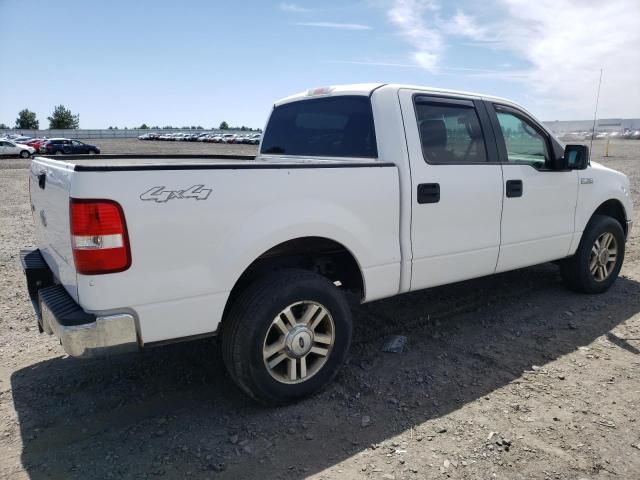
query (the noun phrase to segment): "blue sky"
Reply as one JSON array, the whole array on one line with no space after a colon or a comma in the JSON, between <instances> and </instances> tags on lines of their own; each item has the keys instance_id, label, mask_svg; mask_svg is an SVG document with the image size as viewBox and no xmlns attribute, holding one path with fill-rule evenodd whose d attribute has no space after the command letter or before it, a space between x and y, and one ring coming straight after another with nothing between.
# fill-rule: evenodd
<instances>
[{"instance_id":1,"label":"blue sky","mask_svg":"<svg viewBox=\"0 0 640 480\"><path fill-rule=\"evenodd\" d=\"M36 112L42 128L48 125L46 118L60 102L79 115L81 128L132 127L140 124L216 126L223 120L235 125L262 127L274 100L312 87L335 84L365 82L406 83L482 92L514 99L545 120L589 118L593 113L599 69L604 68L600 117L640 117L640 27L640 2L636 0L610 0L606 3L587 0L489 0L483 1L405 0L331 1L314 2L246 1L241 3L214 1L169 2L165 1L0 0L0 43L6 60L0 68L0 122L13 125L19 109L28 108Z\"/></svg>"}]
</instances>

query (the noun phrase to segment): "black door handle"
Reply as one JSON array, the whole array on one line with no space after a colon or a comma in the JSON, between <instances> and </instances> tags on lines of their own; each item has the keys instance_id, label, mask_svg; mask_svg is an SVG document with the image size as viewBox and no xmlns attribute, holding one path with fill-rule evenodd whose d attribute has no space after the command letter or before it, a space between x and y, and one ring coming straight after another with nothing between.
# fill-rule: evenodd
<instances>
[{"instance_id":1,"label":"black door handle","mask_svg":"<svg viewBox=\"0 0 640 480\"><path fill-rule=\"evenodd\" d=\"M37 176L38 180L38 184L41 189L45 189L46 179L46 173L42 172L44 173L41 173Z\"/></svg>"},{"instance_id":2,"label":"black door handle","mask_svg":"<svg viewBox=\"0 0 640 480\"><path fill-rule=\"evenodd\" d=\"M506 183L506 197L512 198L515 197L522 197L523 193L523 184L522 180L508 180Z\"/></svg>"},{"instance_id":3,"label":"black door handle","mask_svg":"<svg viewBox=\"0 0 640 480\"><path fill-rule=\"evenodd\" d=\"M434 203L438 203L440 199L440 185L437 183L426 183L422 184L419 184L417 188L417 200L419 204Z\"/></svg>"}]
</instances>

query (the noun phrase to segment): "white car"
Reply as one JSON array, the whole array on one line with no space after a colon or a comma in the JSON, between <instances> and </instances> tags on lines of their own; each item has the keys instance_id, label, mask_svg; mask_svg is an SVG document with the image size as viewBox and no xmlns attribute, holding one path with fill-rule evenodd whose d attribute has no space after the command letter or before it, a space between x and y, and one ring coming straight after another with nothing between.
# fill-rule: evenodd
<instances>
[{"instance_id":1,"label":"white car","mask_svg":"<svg viewBox=\"0 0 640 480\"><path fill-rule=\"evenodd\" d=\"M353 325L346 292L363 302L552 261L557 263L567 287L590 294L609 290L620 272L633 216L628 177L589 160L587 146L560 144L543 124L516 103L491 96L404 85L365 84L315 89L275 102L256 157L233 155L116 157L107 159L35 158L30 167L30 196L38 246L20 253L41 328L58 336L70 356L100 355L211 335L220 335L224 361L234 381L253 398L272 404L292 402L316 391L333 378L349 352Z\"/></svg>"},{"instance_id":2,"label":"white car","mask_svg":"<svg viewBox=\"0 0 640 480\"><path fill-rule=\"evenodd\" d=\"M13 141L9 140L0 140L0 155L19 156L22 158L28 158L36 152L36 149L30 146L17 143Z\"/></svg>"},{"instance_id":3,"label":"white car","mask_svg":"<svg viewBox=\"0 0 640 480\"><path fill-rule=\"evenodd\" d=\"M219 143L234 143L238 135L234 134L223 134L222 133L221 138Z\"/></svg>"},{"instance_id":4,"label":"white car","mask_svg":"<svg viewBox=\"0 0 640 480\"><path fill-rule=\"evenodd\" d=\"M254 134L250 136L249 136L247 140L247 143L255 145L257 145L259 144L262 137L262 135L260 134Z\"/></svg>"}]
</instances>

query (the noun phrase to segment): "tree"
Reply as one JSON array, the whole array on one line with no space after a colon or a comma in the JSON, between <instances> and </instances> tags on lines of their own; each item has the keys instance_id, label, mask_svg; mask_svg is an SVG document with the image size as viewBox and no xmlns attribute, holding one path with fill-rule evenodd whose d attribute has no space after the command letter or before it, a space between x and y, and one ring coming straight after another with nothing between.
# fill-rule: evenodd
<instances>
[{"instance_id":1,"label":"tree","mask_svg":"<svg viewBox=\"0 0 640 480\"><path fill-rule=\"evenodd\" d=\"M140 129L149 129L149 127L145 124L147 123L143 123L139 128Z\"/></svg>"},{"instance_id":2,"label":"tree","mask_svg":"<svg viewBox=\"0 0 640 480\"><path fill-rule=\"evenodd\" d=\"M220 124L219 129L221 130L225 130L229 129L229 126L227 122L226 121L222 121Z\"/></svg>"},{"instance_id":3,"label":"tree","mask_svg":"<svg viewBox=\"0 0 640 480\"><path fill-rule=\"evenodd\" d=\"M3 123L0 123L0 130L10 129L10 127L9 127Z\"/></svg>"},{"instance_id":4,"label":"tree","mask_svg":"<svg viewBox=\"0 0 640 480\"><path fill-rule=\"evenodd\" d=\"M64 105L57 105L54 110L51 117L47 117L50 125L49 126L50 129L79 129L79 115L73 115L70 110L65 108Z\"/></svg>"},{"instance_id":5,"label":"tree","mask_svg":"<svg viewBox=\"0 0 640 480\"><path fill-rule=\"evenodd\" d=\"M32 112L26 109L20 111L16 120L15 124L15 128L20 129L39 129L39 121L37 120L35 112Z\"/></svg>"}]
</instances>

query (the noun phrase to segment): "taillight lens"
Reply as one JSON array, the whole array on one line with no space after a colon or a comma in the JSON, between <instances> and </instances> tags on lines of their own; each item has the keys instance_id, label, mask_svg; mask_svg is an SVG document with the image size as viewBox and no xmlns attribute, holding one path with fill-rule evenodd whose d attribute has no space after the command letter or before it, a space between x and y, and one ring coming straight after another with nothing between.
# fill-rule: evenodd
<instances>
[{"instance_id":1,"label":"taillight lens","mask_svg":"<svg viewBox=\"0 0 640 480\"><path fill-rule=\"evenodd\" d=\"M92 275L120 272L128 269L131 263L131 258L124 214L120 205L116 202L109 200L95 200L71 199L70 208L71 240L76 269L79 274Z\"/></svg>"}]
</instances>

